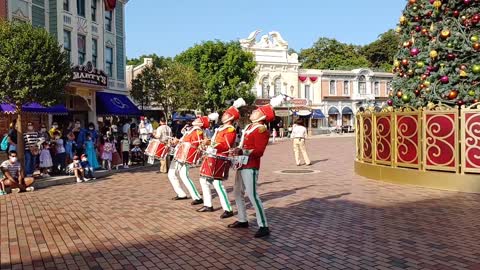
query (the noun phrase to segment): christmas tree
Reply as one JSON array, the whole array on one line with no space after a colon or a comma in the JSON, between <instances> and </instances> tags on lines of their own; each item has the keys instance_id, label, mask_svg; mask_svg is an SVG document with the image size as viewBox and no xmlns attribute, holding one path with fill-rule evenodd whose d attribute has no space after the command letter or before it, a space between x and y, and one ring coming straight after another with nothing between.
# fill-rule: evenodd
<instances>
[{"instance_id":1,"label":"christmas tree","mask_svg":"<svg viewBox=\"0 0 480 270\"><path fill-rule=\"evenodd\" d=\"M398 25L397 32L400 36L401 42L398 53L394 62L394 71L395 75L388 105L399 106L409 105L415 107L425 106L430 103L436 104L441 103L453 105L459 105L477 103L480 99L480 0L409 0Z\"/></svg>"}]
</instances>

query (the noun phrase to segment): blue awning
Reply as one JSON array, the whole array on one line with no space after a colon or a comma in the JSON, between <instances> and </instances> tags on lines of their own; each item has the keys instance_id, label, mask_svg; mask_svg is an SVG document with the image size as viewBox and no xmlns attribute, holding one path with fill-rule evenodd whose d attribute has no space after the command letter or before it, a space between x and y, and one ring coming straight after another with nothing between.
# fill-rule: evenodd
<instances>
[{"instance_id":1,"label":"blue awning","mask_svg":"<svg viewBox=\"0 0 480 270\"><path fill-rule=\"evenodd\" d=\"M38 103L28 103L30 104L23 105L22 108L22 112L32 113L43 114L55 114L57 115L68 114L68 111L64 105L56 105L48 107L43 106ZM1 103L0 106L0 112L11 114L15 113L15 105L5 103Z\"/></svg>"},{"instance_id":2,"label":"blue awning","mask_svg":"<svg viewBox=\"0 0 480 270\"><path fill-rule=\"evenodd\" d=\"M319 109L313 109L312 115L312 119L321 119L325 118L325 116L321 110Z\"/></svg>"},{"instance_id":3,"label":"blue awning","mask_svg":"<svg viewBox=\"0 0 480 270\"><path fill-rule=\"evenodd\" d=\"M173 121L192 121L196 119L196 116L191 114L185 114L183 115L177 112L175 112L172 116Z\"/></svg>"},{"instance_id":4,"label":"blue awning","mask_svg":"<svg viewBox=\"0 0 480 270\"><path fill-rule=\"evenodd\" d=\"M141 114L141 112L136 106L128 97L124 95L108 93L104 92L96 92L96 103L97 115L109 116L132 116Z\"/></svg>"},{"instance_id":5,"label":"blue awning","mask_svg":"<svg viewBox=\"0 0 480 270\"><path fill-rule=\"evenodd\" d=\"M349 107L344 107L342 110L342 115L347 115L351 114L349 115L353 114L353 112L351 108Z\"/></svg>"},{"instance_id":6,"label":"blue awning","mask_svg":"<svg viewBox=\"0 0 480 270\"><path fill-rule=\"evenodd\" d=\"M336 115L340 114L339 110L335 107L331 107L330 109L329 107L328 114L329 115Z\"/></svg>"}]
</instances>

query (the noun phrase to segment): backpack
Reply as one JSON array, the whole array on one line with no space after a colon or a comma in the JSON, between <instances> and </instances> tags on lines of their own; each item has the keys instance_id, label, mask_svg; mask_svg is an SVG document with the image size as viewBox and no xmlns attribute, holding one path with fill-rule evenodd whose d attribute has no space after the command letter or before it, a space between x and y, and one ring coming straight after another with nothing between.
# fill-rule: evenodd
<instances>
[{"instance_id":1,"label":"backpack","mask_svg":"<svg viewBox=\"0 0 480 270\"><path fill-rule=\"evenodd\" d=\"M0 148L2 151L6 151L8 147L8 135L5 135L2 140L0 144Z\"/></svg>"}]
</instances>

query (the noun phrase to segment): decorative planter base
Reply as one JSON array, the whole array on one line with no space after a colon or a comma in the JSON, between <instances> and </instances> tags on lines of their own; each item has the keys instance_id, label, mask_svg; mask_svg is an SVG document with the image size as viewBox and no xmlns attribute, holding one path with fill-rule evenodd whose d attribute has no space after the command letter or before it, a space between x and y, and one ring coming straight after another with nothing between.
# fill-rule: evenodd
<instances>
[{"instance_id":1,"label":"decorative planter base","mask_svg":"<svg viewBox=\"0 0 480 270\"><path fill-rule=\"evenodd\" d=\"M355 172L359 175L367 178L398 184L407 184L429 188L474 193L480 193L480 174L459 174L448 172L428 171L414 170L416 169L397 168L381 165L377 165L366 163L359 161L355 161Z\"/></svg>"}]
</instances>

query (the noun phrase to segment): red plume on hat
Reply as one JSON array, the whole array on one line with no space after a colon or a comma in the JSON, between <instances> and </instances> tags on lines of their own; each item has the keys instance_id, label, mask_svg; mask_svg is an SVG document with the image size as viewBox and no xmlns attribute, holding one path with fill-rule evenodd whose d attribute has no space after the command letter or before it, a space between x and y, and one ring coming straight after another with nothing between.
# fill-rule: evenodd
<instances>
[{"instance_id":1,"label":"red plume on hat","mask_svg":"<svg viewBox=\"0 0 480 270\"><path fill-rule=\"evenodd\" d=\"M231 117L224 121L226 122L234 120L238 120L240 117L240 113L238 109L239 108L246 105L246 103L244 99L242 98L238 98L238 99L234 101L233 105L224 112L225 113L229 114Z\"/></svg>"},{"instance_id":2,"label":"red plume on hat","mask_svg":"<svg viewBox=\"0 0 480 270\"><path fill-rule=\"evenodd\" d=\"M198 118L202 123L202 127L205 128L209 128L210 126L210 121L208 117L206 116L201 116Z\"/></svg>"}]
</instances>

